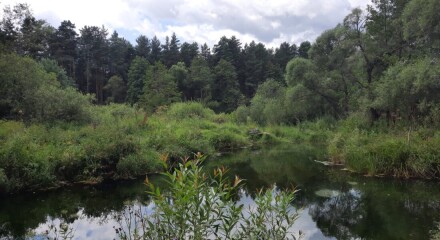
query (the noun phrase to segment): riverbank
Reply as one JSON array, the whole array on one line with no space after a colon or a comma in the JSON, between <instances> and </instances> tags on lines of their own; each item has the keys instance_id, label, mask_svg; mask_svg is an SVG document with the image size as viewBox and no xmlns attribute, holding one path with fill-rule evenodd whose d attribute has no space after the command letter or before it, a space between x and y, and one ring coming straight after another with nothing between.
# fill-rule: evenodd
<instances>
[{"instance_id":1,"label":"riverbank","mask_svg":"<svg viewBox=\"0 0 440 240\"><path fill-rule=\"evenodd\" d=\"M126 179L162 171L164 160L175 161L198 152L211 156L219 152L234 151L244 148L256 148L267 145L279 143L295 144L300 143L318 144L326 149L328 159L336 163L343 163L347 169L364 175L375 176L412 177L432 179L440 177L440 132L429 128L407 129L403 127L366 127L350 118L339 121L324 119L313 122L307 122L294 126L272 126L262 127L250 122L238 124L234 114L217 114L198 103L175 103L151 115L124 105L92 106L93 120L87 124L78 124L59 122L48 125L40 124L28 124L18 121L0 121L0 193L6 193L27 190L39 190L59 187L67 184L78 183L95 184L107 179Z\"/></svg>"},{"instance_id":2,"label":"riverbank","mask_svg":"<svg viewBox=\"0 0 440 240\"><path fill-rule=\"evenodd\" d=\"M413 178L436 179L440 178L440 135L438 131L427 129L421 129L413 131L394 131L383 133L372 131L364 131L356 129L348 132L337 132L329 139L328 152L330 159L335 163L343 163L350 170L370 176L388 176L404 178Z\"/></svg>"},{"instance_id":3,"label":"riverbank","mask_svg":"<svg viewBox=\"0 0 440 240\"><path fill-rule=\"evenodd\" d=\"M364 123L359 124L359 119L355 115L344 120L340 121L327 141L327 147L329 159L334 163L342 163L350 170L364 175L373 176L385 176L401 178L409 178L440 179L440 131L434 126L418 125L401 122L393 125L389 125L385 122L378 122L371 126Z\"/></svg>"},{"instance_id":4,"label":"riverbank","mask_svg":"<svg viewBox=\"0 0 440 240\"><path fill-rule=\"evenodd\" d=\"M217 114L198 103L175 103L168 108L164 108L152 115L147 115L142 111L124 105L92 106L93 120L88 124L77 124L61 122L48 124L28 124L18 121L0 121L0 193L15 192L25 190L38 190L57 187L73 183L98 183L106 179L127 179L151 173L163 171L163 160L175 161L198 152L211 156L217 153L261 146L283 141L288 142L290 137L281 134L298 134L302 139L308 135L297 131L289 133L281 128L261 128L254 124L236 125L231 115Z\"/></svg>"},{"instance_id":5,"label":"riverbank","mask_svg":"<svg viewBox=\"0 0 440 240\"><path fill-rule=\"evenodd\" d=\"M375 178L367 178L360 175L342 171L338 168L329 168L312 161L324 157L325 149L308 144L277 145L264 147L257 150L245 149L229 154L224 154L212 161L208 160L203 167L207 172L222 166L228 169L227 175L234 180L236 174L246 181L239 203L252 202L253 197L258 190L271 188L275 184L280 189L291 189L294 185L298 191L291 205L301 213L296 222L297 230L301 230L309 238L331 237L338 239L429 239L429 231L437 228L435 222L440 219L440 183L433 181ZM13 194L0 199L0 236L11 239L23 239L27 236L34 237L44 233L54 223L68 223L69 229L73 229L77 239L117 239L113 226L119 227L117 220L132 210L143 206L149 210L151 197L144 192L148 189L142 179L131 181L106 182L93 186L72 186L46 192ZM161 188L161 192L166 192L166 183L158 176L150 176L149 180Z\"/></svg>"}]
</instances>

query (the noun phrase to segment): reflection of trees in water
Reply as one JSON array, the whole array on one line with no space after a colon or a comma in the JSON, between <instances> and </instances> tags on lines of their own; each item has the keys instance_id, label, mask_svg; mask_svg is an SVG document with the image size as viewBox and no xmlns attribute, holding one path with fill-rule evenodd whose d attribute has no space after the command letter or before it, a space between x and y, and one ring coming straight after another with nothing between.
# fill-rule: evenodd
<instances>
[{"instance_id":1,"label":"reflection of trees in water","mask_svg":"<svg viewBox=\"0 0 440 240\"><path fill-rule=\"evenodd\" d=\"M145 193L146 187L142 184L136 184L130 183L126 184L119 182L116 186L82 187L67 189L62 189L51 192L43 193L37 195L29 194L23 194L4 199L0 201L0 239L21 239L33 229L36 229L41 223L45 223L51 219L58 219L69 224L72 223L80 217L89 218L94 218L103 223L111 219L111 213L124 210L126 206L124 200L135 200L144 201L149 198Z\"/></svg>"},{"instance_id":2,"label":"reflection of trees in water","mask_svg":"<svg viewBox=\"0 0 440 240\"><path fill-rule=\"evenodd\" d=\"M359 237L352 230L363 218L366 214L365 210L362 207L361 196L359 191L351 190L325 200L320 200L309 207L309 213L317 224L317 225L326 236L333 236L339 239L347 239Z\"/></svg>"},{"instance_id":3,"label":"reflection of trees in water","mask_svg":"<svg viewBox=\"0 0 440 240\"><path fill-rule=\"evenodd\" d=\"M0 239L4 240L15 239L11 234L11 233L9 229L10 229L9 223L4 223L0 224Z\"/></svg>"},{"instance_id":4,"label":"reflection of trees in water","mask_svg":"<svg viewBox=\"0 0 440 240\"><path fill-rule=\"evenodd\" d=\"M411 214L416 216L420 216L427 213L430 215L432 214L432 217L436 217L436 214L439 219L438 213L440 213L440 201L433 200L431 201L422 202L418 201L414 201L410 199L406 198L403 202L403 207Z\"/></svg>"},{"instance_id":5,"label":"reflection of trees in water","mask_svg":"<svg viewBox=\"0 0 440 240\"><path fill-rule=\"evenodd\" d=\"M325 235L343 239L359 238L372 239L429 239L429 232L433 227L434 222L440 220L440 202L435 194L436 190L432 192L429 198L429 191L425 190L425 193L421 194L420 189L410 186L400 186L392 184L389 182L373 180L367 184L360 184L356 188L360 190L346 190L338 196L326 199L309 197L310 201L309 213L318 226ZM426 185L424 189L435 190L434 188L426 188Z\"/></svg>"},{"instance_id":6,"label":"reflection of trees in water","mask_svg":"<svg viewBox=\"0 0 440 240\"><path fill-rule=\"evenodd\" d=\"M229 175L237 175L246 180L246 189L251 192L261 188L269 188L274 184L283 189L290 189L294 186L301 189L308 185L325 180L325 168L311 160L318 159L321 150L315 147L308 145L288 145L254 151L244 151L236 154L225 156L220 160L208 161L208 169L220 166L225 166L231 170Z\"/></svg>"}]
</instances>

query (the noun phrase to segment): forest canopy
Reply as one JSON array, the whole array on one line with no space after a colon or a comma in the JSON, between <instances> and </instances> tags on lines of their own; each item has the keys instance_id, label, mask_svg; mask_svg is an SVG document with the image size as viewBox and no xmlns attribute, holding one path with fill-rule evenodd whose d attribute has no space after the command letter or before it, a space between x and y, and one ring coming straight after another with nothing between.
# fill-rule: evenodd
<instances>
[{"instance_id":1,"label":"forest canopy","mask_svg":"<svg viewBox=\"0 0 440 240\"><path fill-rule=\"evenodd\" d=\"M433 124L440 118L439 68L440 40L440 6L437 0L373 0L366 9L355 8L336 26L323 32L314 42L305 41L299 44L284 42L274 49L253 41L244 44L234 36L228 37L224 36L211 48L205 43L183 42L174 34L161 41L155 36L139 36L134 45L115 32L109 33L105 26L85 26L79 30L70 20L62 21L58 27L52 26L45 20L34 17L28 4L5 7L0 24L0 118L42 121L88 121L92 115L86 107L91 104L127 103L154 112L161 106L180 101L198 101L217 112L234 112L238 119L253 121L262 124L292 124L324 117L344 118L353 113L364 113L372 122L383 116L394 121L398 118L415 123Z\"/></svg>"}]
</instances>

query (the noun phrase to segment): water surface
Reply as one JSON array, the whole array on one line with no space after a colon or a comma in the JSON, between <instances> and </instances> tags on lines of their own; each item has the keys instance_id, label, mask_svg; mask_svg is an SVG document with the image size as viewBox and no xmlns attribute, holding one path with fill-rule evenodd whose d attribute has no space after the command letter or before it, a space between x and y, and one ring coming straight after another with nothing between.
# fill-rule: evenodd
<instances>
[{"instance_id":1,"label":"water surface","mask_svg":"<svg viewBox=\"0 0 440 240\"><path fill-rule=\"evenodd\" d=\"M383 178L369 178L343 171L339 168L327 167L313 160L323 160L323 151L318 147L294 145L255 150L247 150L209 160L204 167L208 171L217 165L229 167L231 176L238 175L246 180L246 185L240 202L250 203L256 189L273 187L274 183L278 188L299 189L293 205L298 210L299 216L294 228L305 233L305 239L429 239L429 231L435 228L435 222L440 220L440 183L420 180L399 180ZM50 226L54 226L59 230L59 223L65 223L76 239L112 239L116 237L114 227L120 227L122 216L135 206L142 204L144 210L148 210L148 197L142 180L103 184L99 186L74 187L36 194L31 193L7 196L0 199L0 239L41 239ZM153 181L159 181L153 177Z\"/></svg>"}]
</instances>

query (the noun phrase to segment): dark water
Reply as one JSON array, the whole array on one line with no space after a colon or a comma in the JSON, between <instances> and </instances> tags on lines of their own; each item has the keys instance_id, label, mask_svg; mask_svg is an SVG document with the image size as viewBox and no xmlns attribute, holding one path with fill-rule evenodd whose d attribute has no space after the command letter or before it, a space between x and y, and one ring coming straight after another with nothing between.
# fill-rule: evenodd
<instances>
[{"instance_id":1,"label":"dark water","mask_svg":"<svg viewBox=\"0 0 440 240\"><path fill-rule=\"evenodd\" d=\"M280 188L291 188L295 186L299 191L293 204L299 213L299 218L296 222L294 228L305 233L305 239L429 239L429 231L436 228L435 222L440 221L440 183L415 180L401 180L368 178L349 173L337 168L326 167L313 161L322 158L321 149L309 146L280 146L256 151L245 151L209 161L204 167L208 170L213 167L223 165L229 167L231 175L238 175L246 180L245 192L250 193L240 201L251 201L252 194L257 188L276 186ZM0 199L0 239L40 239L52 225L59 231L59 224L64 222L75 239L112 239L116 237L114 227L122 223L116 220L130 207L139 203L145 203L143 208L148 210L148 197L142 181L131 181L105 184L95 187L74 187L45 193L12 195Z\"/></svg>"}]
</instances>

